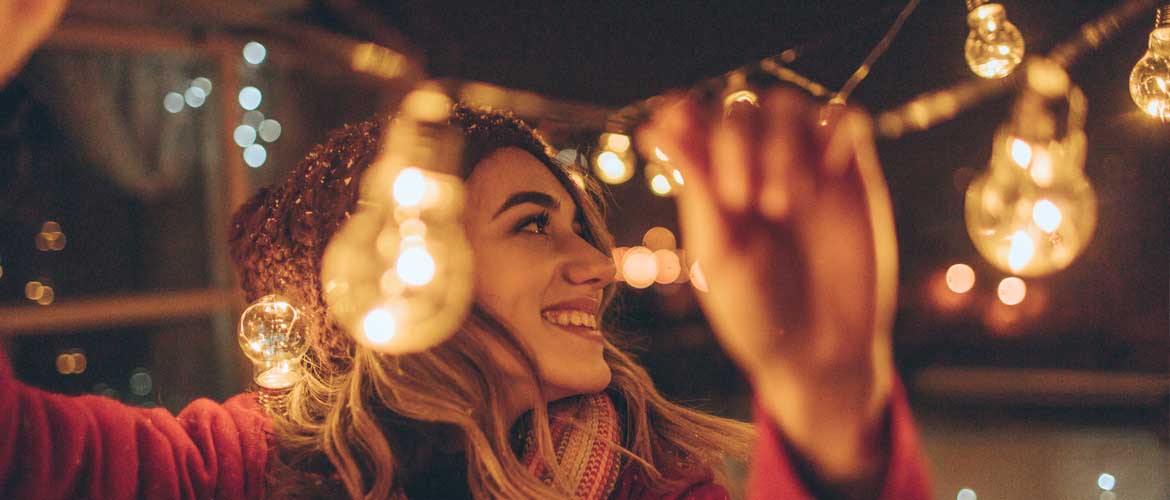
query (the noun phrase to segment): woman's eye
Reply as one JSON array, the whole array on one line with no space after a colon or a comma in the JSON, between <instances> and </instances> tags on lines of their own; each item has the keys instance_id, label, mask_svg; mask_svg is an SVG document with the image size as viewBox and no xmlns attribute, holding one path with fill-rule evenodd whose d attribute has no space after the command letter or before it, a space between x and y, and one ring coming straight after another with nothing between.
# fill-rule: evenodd
<instances>
[{"instance_id":1,"label":"woman's eye","mask_svg":"<svg viewBox=\"0 0 1170 500\"><path fill-rule=\"evenodd\" d=\"M549 218L548 214L541 214L536 216L530 217L523 220L517 225L516 230L518 232L525 232L542 235L547 234L547 227L549 224Z\"/></svg>"}]
</instances>

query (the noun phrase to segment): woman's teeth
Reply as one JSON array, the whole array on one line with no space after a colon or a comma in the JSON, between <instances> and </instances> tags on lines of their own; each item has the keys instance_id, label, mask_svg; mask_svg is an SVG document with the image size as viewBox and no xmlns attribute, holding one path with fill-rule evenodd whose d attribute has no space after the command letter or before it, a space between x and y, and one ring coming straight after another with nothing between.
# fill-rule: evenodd
<instances>
[{"instance_id":1,"label":"woman's teeth","mask_svg":"<svg viewBox=\"0 0 1170 500\"><path fill-rule=\"evenodd\" d=\"M555 324L565 326L581 326L593 329L597 329L598 325L596 317L591 314L579 311L547 311L542 313L544 318L548 321Z\"/></svg>"}]
</instances>

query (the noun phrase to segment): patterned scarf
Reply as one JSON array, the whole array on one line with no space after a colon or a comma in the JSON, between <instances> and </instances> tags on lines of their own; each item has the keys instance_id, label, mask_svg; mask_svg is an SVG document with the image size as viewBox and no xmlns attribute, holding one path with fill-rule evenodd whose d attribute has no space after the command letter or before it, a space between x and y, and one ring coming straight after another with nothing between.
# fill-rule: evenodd
<instances>
[{"instance_id":1,"label":"patterned scarf","mask_svg":"<svg viewBox=\"0 0 1170 500\"><path fill-rule=\"evenodd\" d=\"M616 409L609 395L604 392L559 400L549 405L550 429L556 458L565 476L566 482L574 488L573 500L600 500L608 498L616 486L621 466L621 456L618 451L623 436ZM541 478L545 484L553 485L553 477L550 468L537 456L534 432L529 427L524 438L525 448L521 460L533 474ZM404 492L397 489L390 500L408 500Z\"/></svg>"},{"instance_id":2,"label":"patterned scarf","mask_svg":"<svg viewBox=\"0 0 1170 500\"><path fill-rule=\"evenodd\" d=\"M608 498L615 486L620 472L621 456L618 451L622 438L617 412L609 395L604 392L565 399L555 402L549 406L551 435L555 451L555 456L569 485L575 485L573 499L595 500ZM554 482L549 467L538 458L534 434L530 428L527 433L522 461L532 473L550 485Z\"/></svg>"}]
</instances>

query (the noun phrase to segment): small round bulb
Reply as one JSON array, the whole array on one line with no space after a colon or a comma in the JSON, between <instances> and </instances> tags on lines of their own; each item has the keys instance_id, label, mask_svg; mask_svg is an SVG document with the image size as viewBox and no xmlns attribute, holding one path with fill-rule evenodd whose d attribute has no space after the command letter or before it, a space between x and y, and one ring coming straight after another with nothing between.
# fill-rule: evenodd
<instances>
[{"instance_id":1,"label":"small round bulb","mask_svg":"<svg viewBox=\"0 0 1170 500\"><path fill-rule=\"evenodd\" d=\"M980 77L990 79L1002 78L1011 73L1023 59L1025 52L1025 43L1022 34L1007 18L1004 7L997 3L983 3L970 9L967 19L970 30L965 46L965 57L971 70Z\"/></svg>"}]
</instances>

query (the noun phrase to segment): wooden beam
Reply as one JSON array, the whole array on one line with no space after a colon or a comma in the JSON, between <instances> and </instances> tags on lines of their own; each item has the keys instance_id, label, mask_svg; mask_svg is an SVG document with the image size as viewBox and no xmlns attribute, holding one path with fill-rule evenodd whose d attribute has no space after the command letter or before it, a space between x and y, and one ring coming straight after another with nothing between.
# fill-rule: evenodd
<instances>
[{"instance_id":1,"label":"wooden beam","mask_svg":"<svg viewBox=\"0 0 1170 500\"><path fill-rule=\"evenodd\" d=\"M233 289L214 289L209 289L141 294L116 295L84 299L65 299L47 306L32 305L0 307L0 337L7 336L71 333L80 330L88 330L154 323L172 319L198 317L237 307L242 300L239 292Z\"/></svg>"},{"instance_id":2,"label":"wooden beam","mask_svg":"<svg viewBox=\"0 0 1170 500\"><path fill-rule=\"evenodd\" d=\"M1046 369L931 367L918 372L909 385L915 395L968 403L1011 404L1065 407L1117 406L1152 406L1162 403L1170 394L1170 379L1164 374L1114 373L1110 372Z\"/></svg>"}]
</instances>

